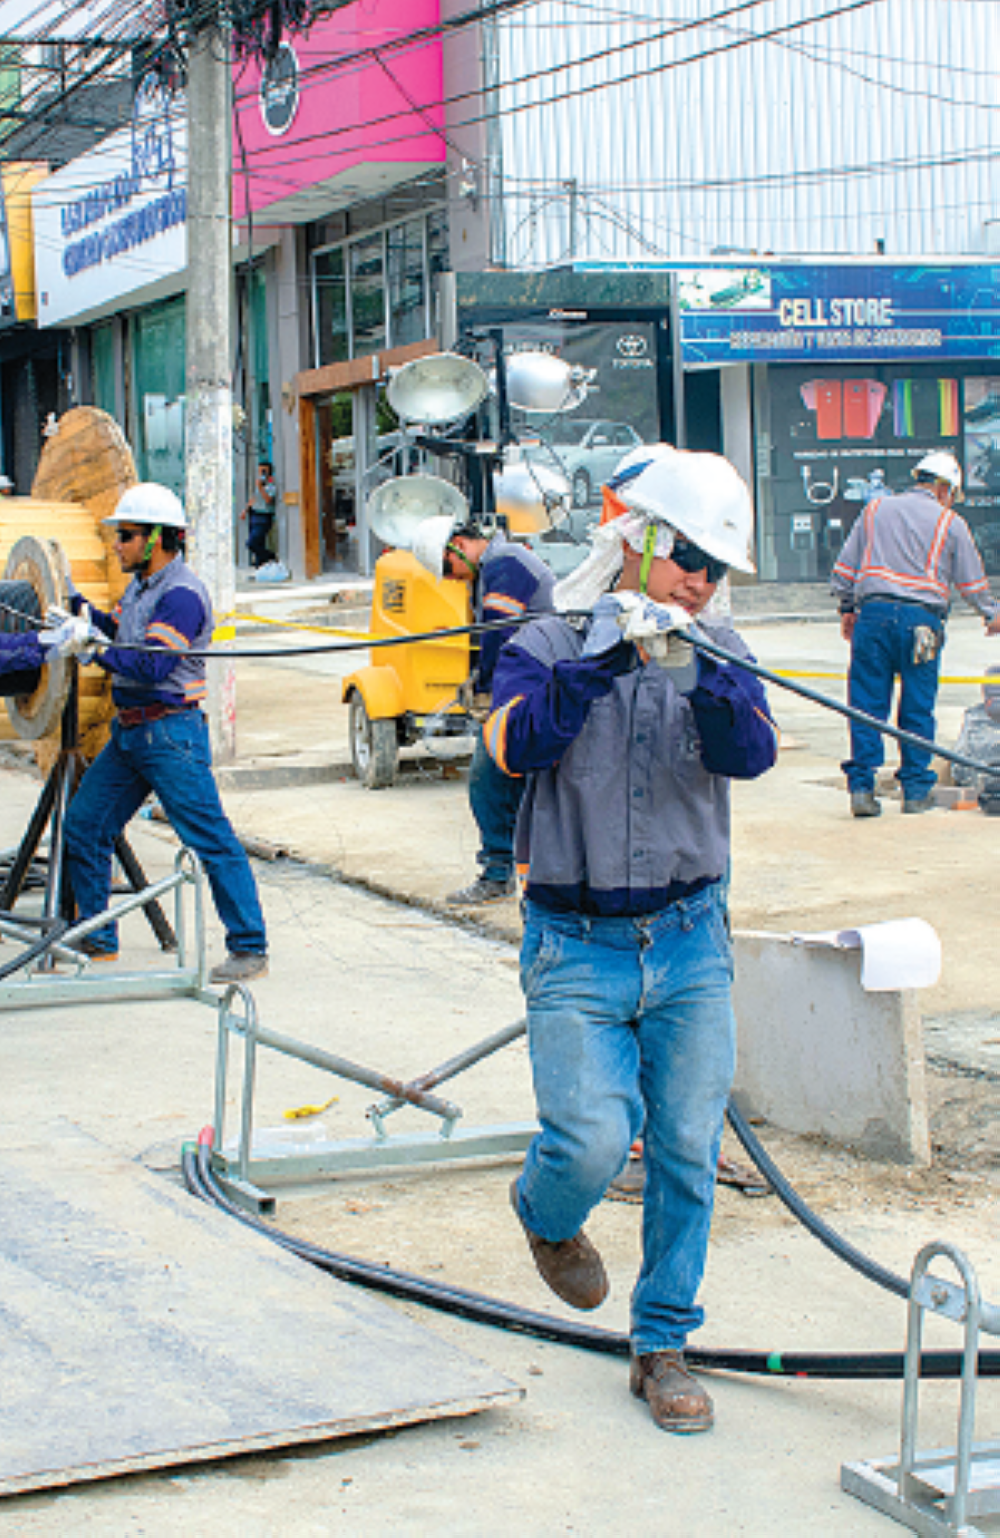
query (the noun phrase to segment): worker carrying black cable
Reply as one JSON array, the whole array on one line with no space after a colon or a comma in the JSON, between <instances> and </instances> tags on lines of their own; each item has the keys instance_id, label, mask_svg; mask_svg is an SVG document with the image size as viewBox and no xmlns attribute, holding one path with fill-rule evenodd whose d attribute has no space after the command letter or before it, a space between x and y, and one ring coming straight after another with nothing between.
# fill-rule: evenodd
<instances>
[{"instance_id":1,"label":"worker carrying black cable","mask_svg":"<svg viewBox=\"0 0 1000 1538\"><path fill-rule=\"evenodd\" d=\"M750 655L721 615L707 615L717 585L729 566L750 572L751 502L745 482L722 457L657 446L633 450L609 485L622 511L596 531L592 555L554 590L557 610L594 610L583 623L558 614L521 629L502 651L494 676L494 711L485 728L485 744L502 769L528 779L517 831L517 857L525 877L525 922L521 966L540 1126L511 1195L538 1269L552 1290L576 1308L595 1309L609 1290L602 1261L582 1228L643 1131L647 1174L641 1271L632 1296L632 1393L647 1400L656 1423L665 1430L695 1433L713 1425L712 1401L684 1364L684 1344L704 1318L696 1301L706 1256L723 1119L734 1069L735 1027L730 994L732 960L721 882L729 861L729 780L759 777L777 760L777 735L763 688L751 672L695 653L684 636L696 615L732 654Z\"/></svg>"},{"instance_id":2,"label":"worker carrying black cable","mask_svg":"<svg viewBox=\"0 0 1000 1538\"><path fill-rule=\"evenodd\" d=\"M448 902L458 907L499 902L514 894L514 832L523 790L523 779L510 777L498 768L483 746L481 722L489 715L494 668L502 646L524 615L552 612L553 573L534 552L507 539L503 534L487 535L473 523L457 528L449 517L437 516L426 519L418 528L411 552L436 579L449 578L471 584L476 623L495 624L506 620L511 628L490 629L480 635L478 661L460 696L476 723L476 740L468 781L469 804L479 831L479 876L471 885L448 894Z\"/></svg>"},{"instance_id":3,"label":"worker carrying black cable","mask_svg":"<svg viewBox=\"0 0 1000 1538\"><path fill-rule=\"evenodd\" d=\"M199 706L207 691L204 658L190 654L208 648L213 630L212 605L206 586L183 559L186 514L178 497L164 486L144 482L124 493L110 519L120 566L133 577L113 615L91 610L76 590L70 596L76 630L61 642L61 651L110 671L117 713L109 742L86 773L69 809L65 827L67 870L82 919L96 916L109 905L113 843L152 791L184 844L193 849L204 865L218 912L225 927L228 958L210 971L210 982L221 984L247 980L267 973L267 937L256 884L246 855L223 810L212 772L207 722ZM119 948L114 924L95 929L80 945L95 959L113 959ZM137 651L124 649L137 643L152 643L152 649Z\"/></svg>"}]
</instances>

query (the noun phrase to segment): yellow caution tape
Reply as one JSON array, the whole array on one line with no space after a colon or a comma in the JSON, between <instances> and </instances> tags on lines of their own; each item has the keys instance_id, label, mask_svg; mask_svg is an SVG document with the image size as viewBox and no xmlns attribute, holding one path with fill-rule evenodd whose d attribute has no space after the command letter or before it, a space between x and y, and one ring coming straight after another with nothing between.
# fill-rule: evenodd
<instances>
[{"instance_id":1,"label":"yellow caution tape","mask_svg":"<svg viewBox=\"0 0 1000 1538\"><path fill-rule=\"evenodd\" d=\"M323 635L348 638L364 642L370 642L382 638L372 633L358 630L306 624L239 612L221 616L213 635L213 639L233 639L236 633L235 626L226 626L225 621L237 620L295 631L301 631Z\"/></svg>"},{"instance_id":2,"label":"yellow caution tape","mask_svg":"<svg viewBox=\"0 0 1000 1538\"><path fill-rule=\"evenodd\" d=\"M307 1105L289 1109L284 1112L285 1119L292 1121L302 1119L309 1119L321 1114L339 1100L339 1096L335 1095L321 1105Z\"/></svg>"}]
</instances>

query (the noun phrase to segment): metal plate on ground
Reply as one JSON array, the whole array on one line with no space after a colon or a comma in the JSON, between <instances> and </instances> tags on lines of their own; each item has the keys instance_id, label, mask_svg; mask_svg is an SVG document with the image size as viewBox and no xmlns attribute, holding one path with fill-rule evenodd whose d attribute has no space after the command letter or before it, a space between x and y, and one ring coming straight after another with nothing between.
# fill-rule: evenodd
<instances>
[{"instance_id":1,"label":"metal plate on ground","mask_svg":"<svg viewBox=\"0 0 1000 1538\"><path fill-rule=\"evenodd\" d=\"M128 1473L290 1446L465 1414L520 1399L516 1385L362 1290L333 1280L180 1189L62 1125L32 1144L10 1131L0 1137L0 1494L9 1495Z\"/></svg>"}]
</instances>

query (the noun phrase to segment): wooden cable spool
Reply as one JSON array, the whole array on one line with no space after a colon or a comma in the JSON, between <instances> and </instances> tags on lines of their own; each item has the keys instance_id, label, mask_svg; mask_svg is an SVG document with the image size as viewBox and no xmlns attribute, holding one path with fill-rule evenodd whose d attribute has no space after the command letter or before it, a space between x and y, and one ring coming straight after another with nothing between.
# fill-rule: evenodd
<instances>
[{"instance_id":1,"label":"wooden cable spool","mask_svg":"<svg viewBox=\"0 0 1000 1538\"><path fill-rule=\"evenodd\" d=\"M132 455L121 429L108 414L90 406L73 408L60 419L56 433L45 442L30 498L0 498L0 561L6 561L5 579L30 581L43 611L53 604L66 607L66 574L95 607L106 612L113 609L129 580L120 570L110 533L100 522L112 513L124 491L138 482ZM32 696L6 698L7 713L14 736L34 742L38 764L46 772L58 748L60 718L66 690L65 666L57 662L43 670L41 683ZM108 738L113 708L109 675L97 668L85 668L80 671L80 747L87 758L94 758Z\"/></svg>"}]
</instances>

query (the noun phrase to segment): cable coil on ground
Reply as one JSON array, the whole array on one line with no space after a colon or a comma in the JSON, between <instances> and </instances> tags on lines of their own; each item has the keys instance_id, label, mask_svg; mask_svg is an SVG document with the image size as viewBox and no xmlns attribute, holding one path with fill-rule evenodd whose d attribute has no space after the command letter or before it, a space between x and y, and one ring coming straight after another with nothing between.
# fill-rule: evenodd
<instances>
[{"instance_id":1,"label":"cable coil on ground","mask_svg":"<svg viewBox=\"0 0 1000 1538\"><path fill-rule=\"evenodd\" d=\"M189 1192L341 1281L364 1286L406 1301L419 1303L474 1322L525 1334L533 1338L616 1356L629 1356L630 1344L626 1334L563 1320L492 1297L330 1251L294 1237L250 1214L228 1199L211 1168L212 1129L205 1128L195 1145L184 1145L181 1168ZM833 1379L903 1379L905 1358L901 1352L768 1352L751 1350L686 1348L685 1358L695 1368L755 1375ZM960 1378L963 1357L959 1351L936 1350L922 1353L920 1372L923 1378ZM811 1231L837 1253L853 1249L795 1197L801 1211L809 1214ZM867 1265L855 1267L880 1285L908 1290L906 1282L854 1251ZM1000 1350L980 1351L977 1370L983 1378L1000 1377ZM793 1189L765 1154L768 1169L764 1170L779 1194ZM752 1158L760 1142L751 1134L751 1144L743 1143Z\"/></svg>"}]
</instances>

